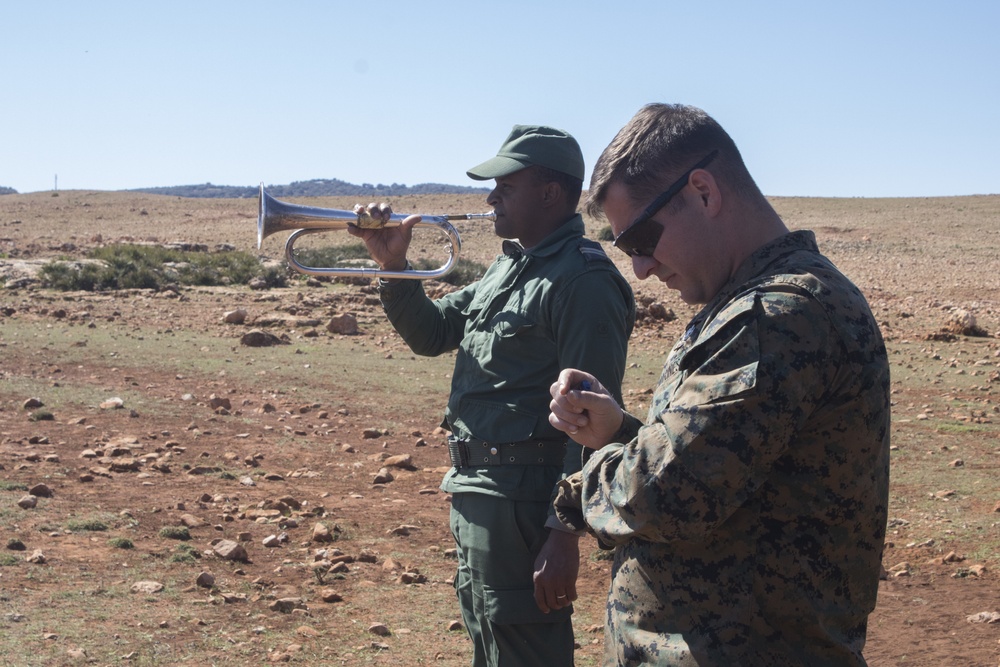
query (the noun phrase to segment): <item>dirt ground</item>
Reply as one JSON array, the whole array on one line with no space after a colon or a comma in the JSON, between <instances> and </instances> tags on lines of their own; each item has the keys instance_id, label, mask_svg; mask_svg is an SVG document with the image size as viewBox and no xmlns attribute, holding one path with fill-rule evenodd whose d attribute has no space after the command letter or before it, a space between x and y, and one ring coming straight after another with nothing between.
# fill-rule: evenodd
<instances>
[{"instance_id":1,"label":"dirt ground","mask_svg":"<svg viewBox=\"0 0 1000 667\"><path fill-rule=\"evenodd\" d=\"M342 664L465 665L471 655L451 586L454 568L446 495L436 489L448 463L444 439L437 427L447 395L453 358L415 358L385 322L373 290L362 285L294 282L286 289L254 291L242 286L92 294L51 292L20 280L36 261L82 256L96 245L125 241L201 243L256 250L255 200L198 200L119 193L63 192L0 196L0 632L0 665ZM791 227L814 229L822 249L866 292L887 339L893 371L893 461L889 535L877 608L870 619L866 656L870 665L1000 666L1000 435L997 396L1000 391L1000 196L936 199L777 199L775 205ZM630 410L642 415L664 355L695 311L659 285L633 282L641 304L662 303L677 319L643 319L631 342L626 398ZM579 665L598 665L609 562L590 539L584 541L576 621ZM392 203L398 211L450 213L484 211L481 200L467 197L406 197ZM497 241L483 224L460 223L464 257L486 262L498 251ZM241 337L255 327L286 339L272 348L241 345ZM357 318L359 334L331 334L325 325L346 312ZM265 240L264 254L279 259L284 238ZM218 542L243 547L247 556L227 560ZM224 323L223 314L242 308L248 314L245 324ZM309 204L348 209L354 202L322 198ZM955 322L971 315L974 331L955 329ZM133 587L155 581L162 590ZM588 220L592 236L602 226Z\"/></svg>"}]
</instances>

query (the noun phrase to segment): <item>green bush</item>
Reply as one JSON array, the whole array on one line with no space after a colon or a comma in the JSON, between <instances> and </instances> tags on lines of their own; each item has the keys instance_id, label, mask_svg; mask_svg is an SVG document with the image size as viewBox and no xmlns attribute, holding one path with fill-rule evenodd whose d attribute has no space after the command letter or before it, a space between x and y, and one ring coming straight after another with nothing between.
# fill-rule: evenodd
<instances>
[{"instance_id":1,"label":"green bush","mask_svg":"<svg viewBox=\"0 0 1000 667\"><path fill-rule=\"evenodd\" d=\"M597 235L597 240L604 241L613 242L615 237L614 233L610 225L606 225L601 228Z\"/></svg>"},{"instance_id":2,"label":"green bush","mask_svg":"<svg viewBox=\"0 0 1000 667\"><path fill-rule=\"evenodd\" d=\"M113 548L124 549L126 550L135 548L131 539L124 537L115 537L108 540L108 545Z\"/></svg>"},{"instance_id":3,"label":"green bush","mask_svg":"<svg viewBox=\"0 0 1000 667\"><path fill-rule=\"evenodd\" d=\"M43 285L50 288L63 291L81 290L86 291L98 291L101 280L101 269L96 265L90 264L76 265L60 261L54 261L43 265L40 270L39 276Z\"/></svg>"},{"instance_id":4,"label":"green bush","mask_svg":"<svg viewBox=\"0 0 1000 667\"><path fill-rule=\"evenodd\" d=\"M288 271L287 267L264 267L258 277L263 279L268 288L286 287L288 283Z\"/></svg>"},{"instance_id":5,"label":"green bush","mask_svg":"<svg viewBox=\"0 0 1000 667\"><path fill-rule=\"evenodd\" d=\"M156 246L128 244L116 244L95 249L89 253L89 258L98 262L77 263L63 260L50 262L42 267L39 275L44 287L61 290L101 291L123 289L160 289L173 284L207 286L231 284L247 284L252 278L263 277L269 286L283 286L286 279L282 270L265 268L254 255L240 251L211 253L184 251Z\"/></svg>"},{"instance_id":6,"label":"green bush","mask_svg":"<svg viewBox=\"0 0 1000 667\"><path fill-rule=\"evenodd\" d=\"M159 530L160 537L171 539L186 541L191 539L190 532L186 526L165 526Z\"/></svg>"},{"instance_id":7,"label":"green bush","mask_svg":"<svg viewBox=\"0 0 1000 667\"><path fill-rule=\"evenodd\" d=\"M240 251L211 253L184 251L156 246L117 244L94 249L88 257L95 262L52 261L42 266L39 276L44 287L65 291L102 291L126 289L146 289L159 290L171 285L188 285L205 286L246 284L256 278L263 279L267 287L285 287L289 281L287 267L265 266L253 255ZM348 245L296 250L296 261L307 267L344 267L364 261L370 266L370 258L362 242ZM486 266L460 258L451 272L440 280L461 287L478 280L485 272ZM415 269L434 270L441 265L426 258L415 261Z\"/></svg>"},{"instance_id":8,"label":"green bush","mask_svg":"<svg viewBox=\"0 0 1000 667\"><path fill-rule=\"evenodd\" d=\"M100 519L73 519L68 521L66 525L67 529L73 532L99 532L108 530L108 525Z\"/></svg>"},{"instance_id":9,"label":"green bush","mask_svg":"<svg viewBox=\"0 0 1000 667\"><path fill-rule=\"evenodd\" d=\"M24 483L15 482L7 480L0 479L0 491L27 491L28 487Z\"/></svg>"},{"instance_id":10,"label":"green bush","mask_svg":"<svg viewBox=\"0 0 1000 667\"><path fill-rule=\"evenodd\" d=\"M175 548L175 553L171 555L170 562L187 563L193 563L202 557L201 553L195 548L186 544L180 544Z\"/></svg>"}]
</instances>

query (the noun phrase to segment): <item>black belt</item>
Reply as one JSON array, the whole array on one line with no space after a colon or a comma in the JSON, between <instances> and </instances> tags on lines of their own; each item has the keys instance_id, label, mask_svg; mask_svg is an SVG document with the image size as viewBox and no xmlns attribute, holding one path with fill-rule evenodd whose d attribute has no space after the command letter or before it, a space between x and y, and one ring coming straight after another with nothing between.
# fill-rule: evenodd
<instances>
[{"instance_id":1,"label":"black belt","mask_svg":"<svg viewBox=\"0 0 1000 667\"><path fill-rule=\"evenodd\" d=\"M566 440L552 440L532 439L518 442L492 443L476 439L463 440L450 437L448 442L449 454L453 467L460 468L502 465L562 465L566 447Z\"/></svg>"}]
</instances>

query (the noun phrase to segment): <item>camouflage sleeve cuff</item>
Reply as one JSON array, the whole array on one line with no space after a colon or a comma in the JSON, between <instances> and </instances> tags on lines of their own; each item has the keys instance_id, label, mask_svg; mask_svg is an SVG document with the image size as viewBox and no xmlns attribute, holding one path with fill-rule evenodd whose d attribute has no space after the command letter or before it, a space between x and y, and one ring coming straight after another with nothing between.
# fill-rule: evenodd
<instances>
[{"instance_id":1,"label":"camouflage sleeve cuff","mask_svg":"<svg viewBox=\"0 0 1000 667\"><path fill-rule=\"evenodd\" d=\"M564 530L578 534L588 532L582 509L582 473L578 472L558 482L555 499L553 503L555 514L554 518L560 523Z\"/></svg>"},{"instance_id":2,"label":"camouflage sleeve cuff","mask_svg":"<svg viewBox=\"0 0 1000 667\"><path fill-rule=\"evenodd\" d=\"M576 535L577 537L581 537L588 533L586 530L573 530L566 525L555 515L550 515L545 524L545 528L565 533Z\"/></svg>"},{"instance_id":3,"label":"camouflage sleeve cuff","mask_svg":"<svg viewBox=\"0 0 1000 667\"><path fill-rule=\"evenodd\" d=\"M643 421L627 412L623 412L623 421L617 432L613 435L609 443L627 443L634 439L638 434L639 429L644 425Z\"/></svg>"}]
</instances>

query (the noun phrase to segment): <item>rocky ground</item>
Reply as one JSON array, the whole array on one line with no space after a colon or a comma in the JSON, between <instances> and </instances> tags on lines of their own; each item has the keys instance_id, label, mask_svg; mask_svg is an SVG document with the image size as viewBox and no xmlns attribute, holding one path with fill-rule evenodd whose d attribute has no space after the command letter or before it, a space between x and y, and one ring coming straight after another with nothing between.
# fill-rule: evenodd
<instances>
[{"instance_id":1,"label":"rocky ground","mask_svg":"<svg viewBox=\"0 0 1000 667\"><path fill-rule=\"evenodd\" d=\"M450 584L454 570L447 497L436 489L448 462L442 433L437 429L453 360L415 358L385 323L371 289L358 285L296 282L289 288L261 292L238 286L92 294L47 292L31 281L32 264L58 257L83 257L95 245L121 241L184 242L254 249L255 202L73 192L0 196L0 583L0 664L198 665L271 661L304 664L468 664L469 650ZM865 651L871 665L1000 665L1000 497L997 393L1000 389L1000 259L1000 196L950 199L866 200L778 199L775 204L792 227L814 229L824 250L867 293L888 341L893 367L893 485L885 572ZM665 352L694 311L658 285L634 284L645 314L633 338L625 392L630 409L642 415ZM598 664L608 562L592 540L584 544L577 626L580 665ZM478 212L483 204L470 198L413 198L393 203L399 211ZM463 256L487 262L498 249L487 228L462 225ZM347 209L354 203L324 199L308 203ZM270 239L264 251L277 258L282 240Z\"/></svg>"}]
</instances>

